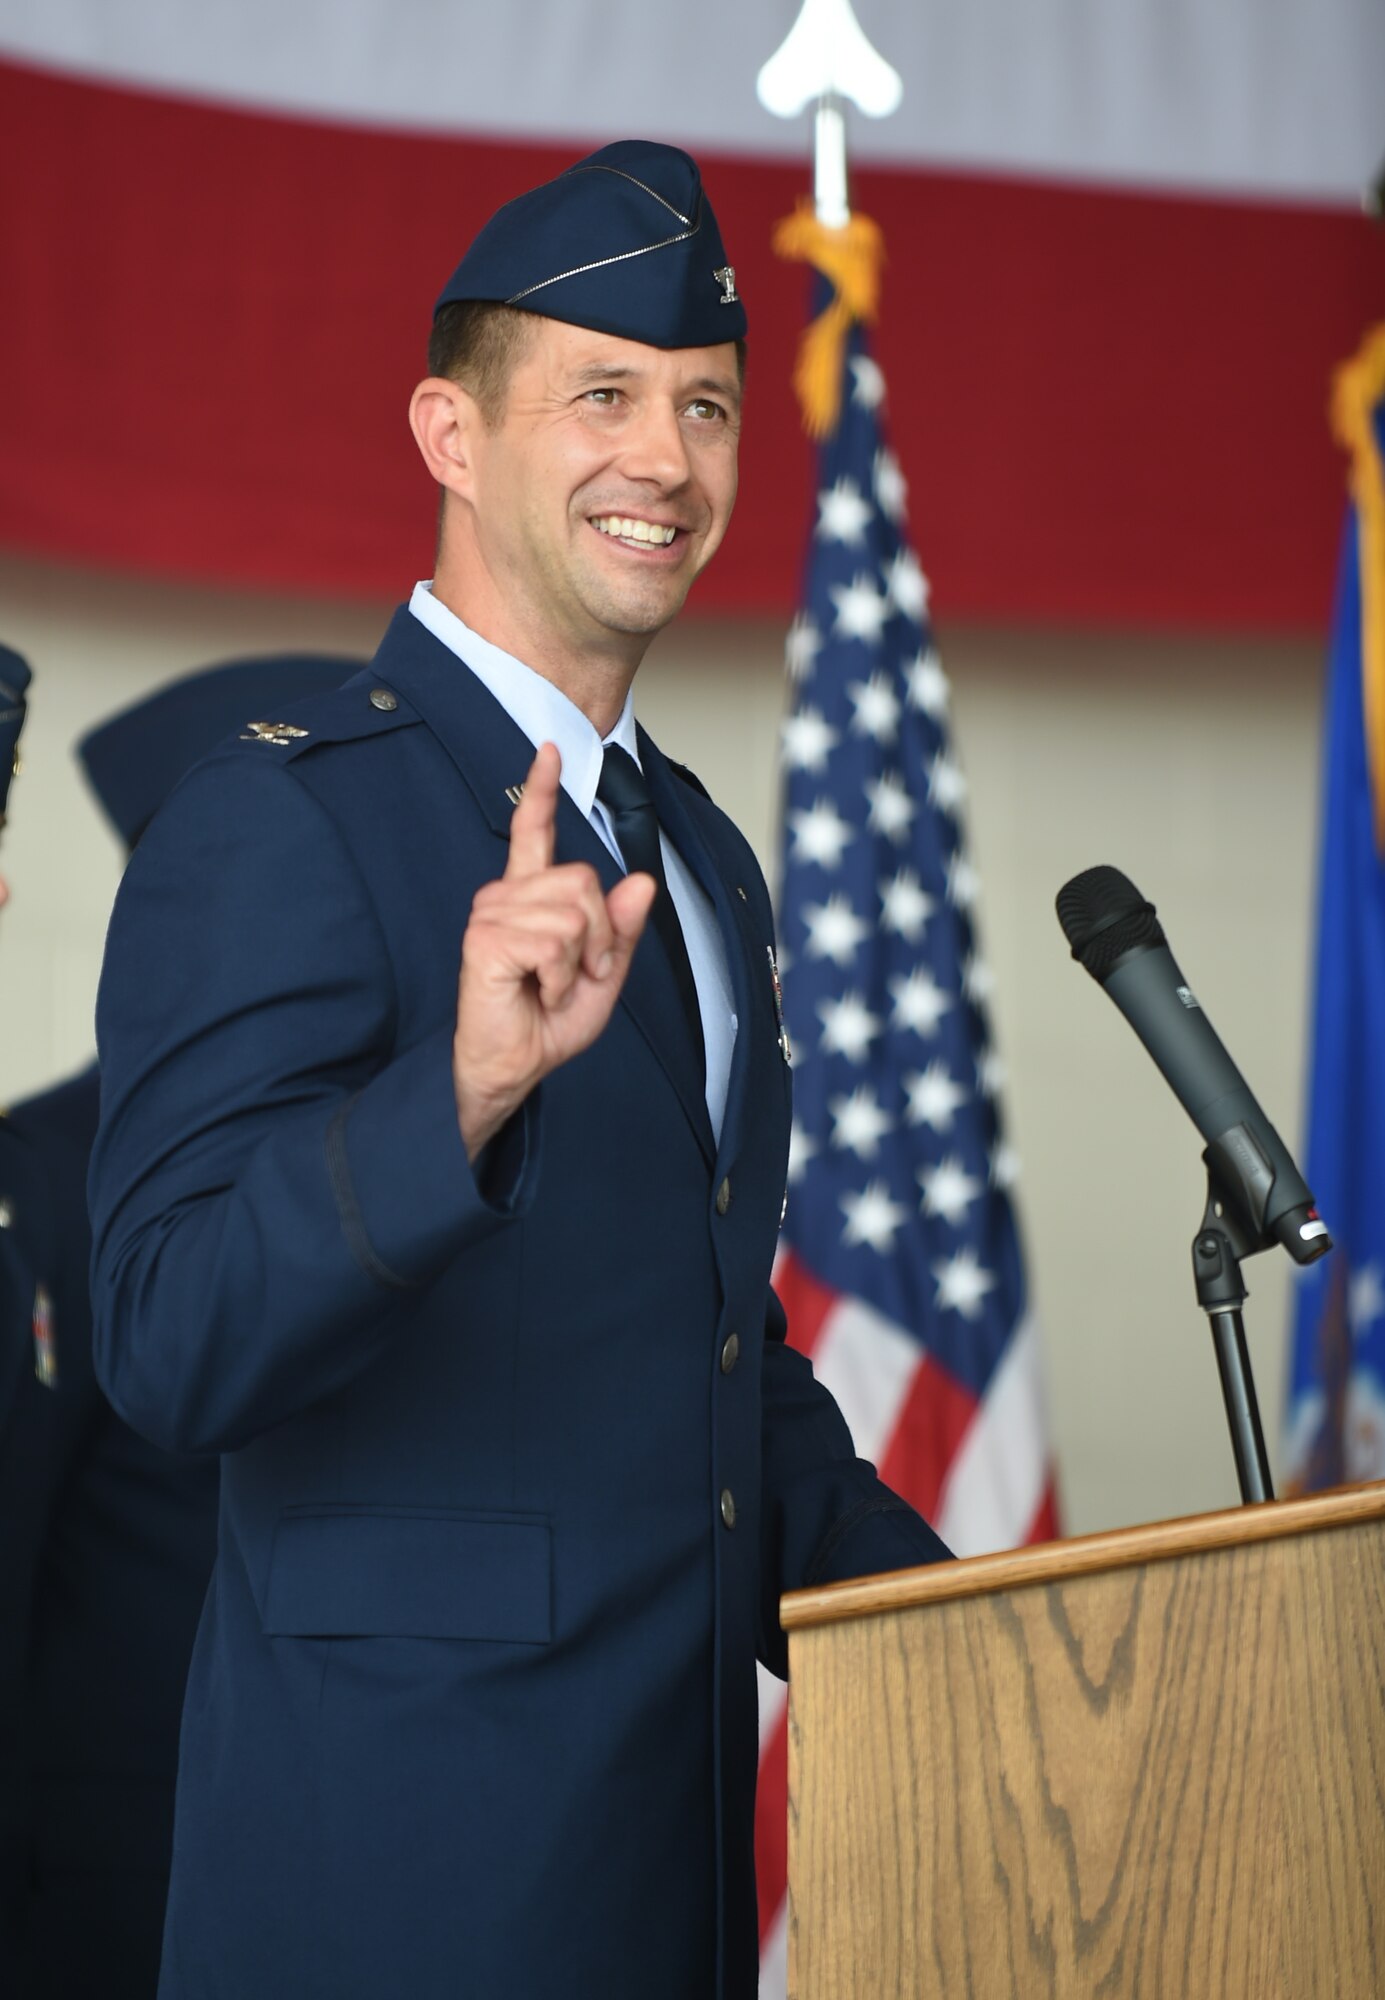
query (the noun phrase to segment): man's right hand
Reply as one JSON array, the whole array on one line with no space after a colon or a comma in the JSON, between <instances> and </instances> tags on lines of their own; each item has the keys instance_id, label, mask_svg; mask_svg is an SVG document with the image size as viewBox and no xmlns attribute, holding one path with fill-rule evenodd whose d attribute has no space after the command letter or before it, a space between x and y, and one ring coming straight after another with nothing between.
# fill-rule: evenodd
<instances>
[{"instance_id":1,"label":"man's right hand","mask_svg":"<svg viewBox=\"0 0 1385 2000\"><path fill-rule=\"evenodd\" d=\"M649 874L628 875L606 896L596 871L586 864L553 865L554 827L561 769L559 751L550 743L539 747L511 822L509 859L504 874L476 893L462 947L453 1071L461 1134L472 1161L544 1076L592 1043L608 1022L654 899L656 884Z\"/></svg>"}]
</instances>

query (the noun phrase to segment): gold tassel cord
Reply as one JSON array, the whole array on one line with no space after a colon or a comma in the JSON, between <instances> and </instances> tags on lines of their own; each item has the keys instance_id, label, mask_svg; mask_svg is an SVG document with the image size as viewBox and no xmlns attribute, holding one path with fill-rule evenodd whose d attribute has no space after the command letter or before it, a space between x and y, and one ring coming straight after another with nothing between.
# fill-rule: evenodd
<instances>
[{"instance_id":1,"label":"gold tassel cord","mask_svg":"<svg viewBox=\"0 0 1385 2000\"><path fill-rule=\"evenodd\" d=\"M1385 328L1382 324L1367 336L1358 354L1336 371L1333 382L1332 423L1335 436L1351 456L1350 487L1357 513L1359 566L1362 607L1362 693L1364 728L1377 851L1385 859L1385 468L1373 418L1385 397Z\"/></svg>"},{"instance_id":2,"label":"gold tassel cord","mask_svg":"<svg viewBox=\"0 0 1385 2000\"><path fill-rule=\"evenodd\" d=\"M792 376L806 432L817 442L834 432L840 415L843 360L849 331L856 322L874 323L877 313L884 248L880 227L866 217L854 214L843 227L831 227L818 220L810 200L775 227L772 242L775 253L789 260L807 262L833 286L833 299L804 332Z\"/></svg>"}]
</instances>

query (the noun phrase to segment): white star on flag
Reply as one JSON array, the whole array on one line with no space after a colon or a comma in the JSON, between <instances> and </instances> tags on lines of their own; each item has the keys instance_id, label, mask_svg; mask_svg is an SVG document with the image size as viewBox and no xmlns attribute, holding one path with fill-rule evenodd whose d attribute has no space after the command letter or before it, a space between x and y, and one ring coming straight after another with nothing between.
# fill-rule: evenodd
<instances>
[{"instance_id":1,"label":"white star on flag","mask_svg":"<svg viewBox=\"0 0 1385 2000\"><path fill-rule=\"evenodd\" d=\"M874 1180L861 1194L844 1194L840 1202L848 1222L843 1234L844 1244L868 1244L883 1255L895 1245L895 1234L903 1222L909 1221L909 1209L892 1199L888 1181Z\"/></svg>"},{"instance_id":2,"label":"white star on flag","mask_svg":"<svg viewBox=\"0 0 1385 2000\"><path fill-rule=\"evenodd\" d=\"M910 549L904 548L896 557L886 573L889 592L898 610L916 623L922 623L928 606L929 592L928 582L916 557Z\"/></svg>"},{"instance_id":3,"label":"white star on flag","mask_svg":"<svg viewBox=\"0 0 1385 2000\"><path fill-rule=\"evenodd\" d=\"M837 1053L856 1063L864 1061L870 1044L880 1032L882 1023L879 1017L871 1013L859 992L852 992L820 1003L818 1011L824 1025L820 1046L823 1053Z\"/></svg>"},{"instance_id":4,"label":"white star on flag","mask_svg":"<svg viewBox=\"0 0 1385 2000\"><path fill-rule=\"evenodd\" d=\"M977 1059L976 1068L978 1087L984 1095L996 1097L1006 1084L1007 1072L1003 1059L995 1049L989 1047L984 1049Z\"/></svg>"},{"instance_id":5,"label":"white star on flag","mask_svg":"<svg viewBox=\"0 0 1385 2000\"><path fill-rule=\"evenodd\" d=\"M843 968L849 967L855 954L871 927L855 914L846 896L834 895L824 904L809 904L804 907L804 920L807 930L806 953L809 958L826 959Z\"/></svg>"},{"instance_id":6,"label":"white star on flag","mask_svg":"<svg viewBox=\"0 0 1385 2000\"><path fill-rule=\"evenodd\" d=\"M904 669L908 701L911 706L937 722L947 714L950 692L950 684L936 650L929 648L922 650Z\"/></svg>"},{"instance_id":7,"label":"white star on flag","mask_svg":"<svg viewBox=\"0 0 1385 2000\"><path fill-rule=\"evenodd\" d=\"M785 643L785 663L791 682L798 683L811 675L816 657L822 646L823 640L812 618L805 612L801 612L792 621Z\"/></svg>"},{"instance_id":8,"label":"white star on flag","mask_svg":"<svg viewBox=\"0 0 1385 2000\"><path fill-rule=\"evenodd\" d=\"M868 737L881 744L892 743L897 733L901 704L885 672L878 670L866 681L854 681L848 684L847 692L855 711L852 726L853 732Z\"/></svg>"},{"instance_id":9,"label":"white star on flag","mask_svg":"<svg viewBox=\"0 0 1385 2000\"><path fill-rule=\"evenodd\" d=\"M852 356L849 364L854 378L852 401L867 409L875 410L882 404L885 394L885 381L882 370L872 357L865 355Z\"/></svg>"},{"instance_id":10,"label":"white star on flag","mask_svg":"<svg viewBox=\"0 0 1385 2000\"><path fill-rule=\"evenodd\" d=\"M927 1215L936 1216L955 1226L961 1222L970 1206L984 1190L984 1184L967 1174L960 1159L953 1154L936 1167L918 1169L918 1179L923 1191L923 1212Z\"/></svg>"},{"instance_id":11,"label":"white star on flag","mask_svg":"<svg viewBox=\"0 0 1385 2000\"><path fill-rule=\"evenodd\" d=\"M893 1127L893 1121L880 1105L873 1089L867 1084L854 1089L849 1096L837 1095L830 1099L828 1107L834 1121L833 1146L854 1152L860 1159L873 1159L878 1151L879 1139Z\"/></svg>"},{"instance_id":12,"label":"white star on flag","mask_svg":"<svg viewBox=\"0 0 1385 2000\"><path fill-rule=\"evenodd\" d=\"M895 1234L908 1217L908 1209L892 1200L885 1180L874 1180L861 1193L849 1192L841 1197L840 1205L847 1218L842 1240L848 1245L865 1245L883 1254L891 1249Z\"/></svg>"},{"instance_id":13,"label":"white star on flag","mask_svg":"<svg viewBox=\"0 0 1385 2000\"><path fill-rule=\"evenodd\" d=\"M912 943L917 942L929 918L937 907L936 901L923 891L917 875L912 869L902 869L890 880L879 885L882 908L882 923L886 929Z\"/></svg>"},{"instance_id":14,"label":"white star on flag","mask_svg":"<svg viewBox=\"0 0 1385 2000\"><path fill-rule=\"evenodd\" d=\"M804 707L784 719L781 729L783 759L787 767L819 775L825 770L828 757L839 741L839 733L828 724L817 710L811 707Z\"/></svg>"},{"instance_id":15,"label":"white star on flag","mask_svg":"<svg viewBox=\"0 0 1385 2000\"><path fill-rule=\"evenodd\" d=\"M968 1093L955 1081L943 1060L934 1060L925 1071L913 1073L903 1078L908 1100L907 1120L911 1125L926 1124L939 1133L951 1130L956 1111L967 1101Z\"/></svg>"},{"instance_id":16,"label":"white star on flag","mask_svg":"<svg viewBox=\"0 0 1385 2000\"><path fill-rule=\"evenodd\" d=\"M1019 1178L1021 1165L1018 1154L1008 1142L1001 1140L992 1151L989 1169L989 1178L991 1186L1000 1191L1004 1191L1015 1185Z\"/></svg>"},{"instance_id":17,"label":"white star on flag","mask_svg":"<svg viewBox=\"0 0 1385 2000\"><path fill-rule=\"evenodd\" d=\"M853 547L861 545L871 518L871 507L852 478L843 476L831 487L818 494L819 514L817 533L819 537Z\"/></svg>"},{"instance_id":18,"label":"white star on flag","mask_svg":"<svg viewBox=\"0 0 1385 2000\"><path fill-rule=\"evenodd\" d=\"M788 821L795 842L794 859L817 863L829 870L839 866L845 849L856 836L856 829L839 814L832 800L825 796L819 798L810 809L789 814Z\"/></svg>"},{"instance_id":19,"label":"white star on flag","mask_svg":"<svg viewBox=\"0 0 1385 2000\"><path fill-rule=\"evenodd\" d=\"M876 455L874 465L875 496L882 511L894 524L902 523L907 503L907 484L895 454L887 448L882 448Z\"/></svg>"},{"instance_id":20,"label":"white star on flag","mask_svg":"<svg viewBox=\"0 0 1385 2000\"><path fill-rule=\"evenodd\" d=\"M940 1021L953 1004L952 996L934 980L927 966L918 966L906 977L895 975L887 982L893 999L893 1025L898 1029L915 1032L925 1039L933 1038Z\"/></svg>"},{"instance_id":21,"label":"white star on flag","mask_svg":"<svg viewBox=\"0 0 1385 2000\"><path fill-rule=\"evenodd\" d=\"M787 1180L791 1186L800 1180L808 1164L820 1152L820 1145L803 1127L796 1117L791 1123L789 1151L787 1169Z\"/></svg>"},{"instance_id":22,"label":"white star on flag","mask_svg":"<svg viewBox=\"0 0 1385 2000\"><path fill-rule=\"evenodd\" d=\"M955 1310L965 1319L972 1320L978 1315L984 1296L997 1284L994 1275L983 1268L969 1246L965 1246L949 1259L934 1263L931 1270L938 1281L936 1299L940 1308Z\"/></svg>"},{"instance_id":23,"label":"white star on flag","mask_svg":"<svg viewBox=\"0 0 1385 2000\"><path fill-rule=\"evenodd\" d=\"M1380 1266L1372 1263L1364 1266L1351 1276L1348 1293L1348 1319L1352 1335L1358 1339L1363 1337L1372 1323L1385 1311L1385 1290L1382 1286Z\"/></svg>"},{"instance_id":24,"label":"white star on flag","mask_svg":"<svg viewBox=\"0 0 1385 2000\"><path fill-rule=\"evenodd\" d=\"M957 908L967 910L975 903L979 890L979 876L960 849L951 856L946 869L946 884L948 900Z\"/></svg>"},{"instance_id":25,"label":"white star on flag","mask_svg":"<svg viewBox=\"0 0 1385 2000\"><path fill-rule=\"evenodd\" d=\"M982 1006L992 997L994 990L994 977L987 963L976 953L967 959L963 971L963 990L967 998L977 1005Z\"/></svg>"},{"instance_id":26,"label":"white star on flag","mask_svg":"<svg viewBox=\"0 0 1385 2000\"><path fill-rule=\"evenodd\" d=\"M946 751L941 751L934 760L928 772L928 790L930 802L942 811L954 814L967 796L967 781L959 765Z\"/></svg>"},{"instance_id":27,"label":"white star on flag","mask_svg":"<svg viewBox=\"0 0 1385 2000\"><path fill-rule=\"evenodd\" d=\"M843 638L856 638L872 644L878 640L889 615L889 600L878 590L869 572L857 573L850 586L831 586L830 593L836 609L835 631Z\"/></svg>"},{"instance_id":28,"label":"white star on flag","mask_svg":"<svg viewBox=\"0 0 1385 2000\"><path fill-rule=\"evenodd\" d=\"M888 771L866 783L865 790L869 805L868 823L871 830L899 844L904 844L917 809L916 802L911 798L901 776L896 772Z\"/></svg>"}]
</instances>

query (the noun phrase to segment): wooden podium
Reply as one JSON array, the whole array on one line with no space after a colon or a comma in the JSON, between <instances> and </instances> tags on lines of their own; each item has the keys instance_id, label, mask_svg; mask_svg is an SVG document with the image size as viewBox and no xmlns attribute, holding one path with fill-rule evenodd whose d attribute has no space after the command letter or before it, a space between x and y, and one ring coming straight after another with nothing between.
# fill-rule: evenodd
<instances>
[{"instance_id":1,"label":"wooden podium","mask_svg":"<svg viewBox=\"0 0 1385 2000\"><path fill-rule=\"evenodd\" d=\"M789 1993L792 2000L1032 2000L1380 2000L1385 1994L1385 1483L1303 1500L1267 1504L792 1594L781 1601L789 1642Z\"/></svg>"}]
</instances>

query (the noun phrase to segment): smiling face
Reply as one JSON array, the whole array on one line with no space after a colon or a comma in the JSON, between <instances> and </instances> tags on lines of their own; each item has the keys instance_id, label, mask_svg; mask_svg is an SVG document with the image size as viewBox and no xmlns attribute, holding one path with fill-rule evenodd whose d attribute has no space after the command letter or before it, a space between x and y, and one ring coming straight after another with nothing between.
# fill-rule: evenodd
<instances>
[{"instance_id":1,"label":"smiling face","mask_svg":"<svg viewBox=\"0 0 1385 2000\"><path fill-rule=\"evenodd\" d=\"M443 473L451 494L435 588L482 635L546 672L565 660L619 660L632 672L650 638L678 613L691 584L722 542L735 500L741 397L735 345L665 350L539 317L534 335L512 371L503 412L491 427L456 384L459 448L456 470Z\"/></svg>"}]
</instances>

